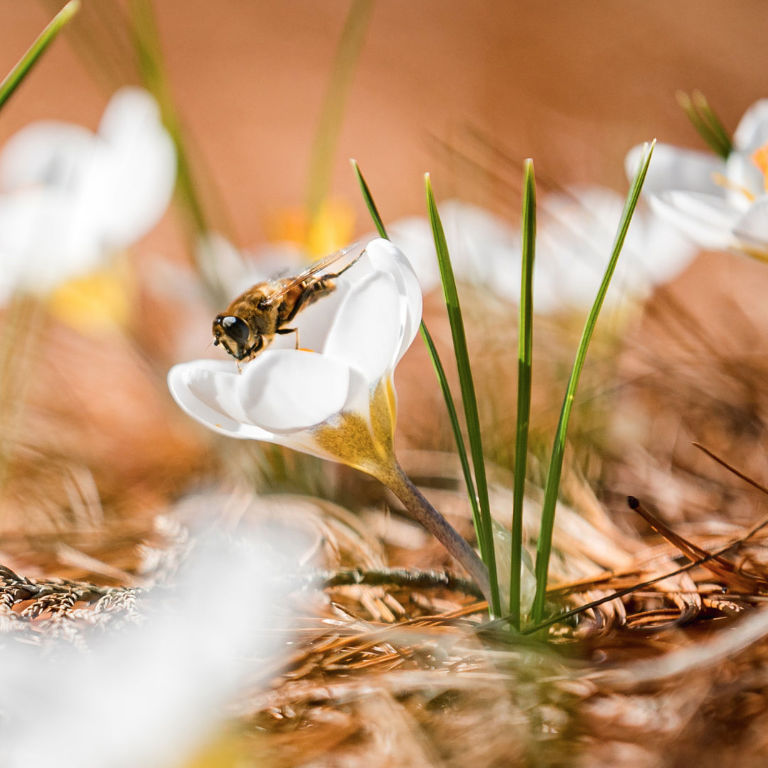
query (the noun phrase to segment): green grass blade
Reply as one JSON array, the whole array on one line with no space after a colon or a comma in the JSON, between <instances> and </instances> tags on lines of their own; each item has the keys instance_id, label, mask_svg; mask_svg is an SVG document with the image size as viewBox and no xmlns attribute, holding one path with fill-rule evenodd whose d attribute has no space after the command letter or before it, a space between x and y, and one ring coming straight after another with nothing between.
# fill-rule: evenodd
<instances>
[{"instance_id":1,"label":"green grass blade","mask_svg":"<svg viewBox=\"0 0 768 768\"><path fill-rule=\"evenodd\" d=\"M24 79L39 60L41 56L62 29L80 9L80 0L70 0L55 16L7 76L0 84L0 108L2 108Z\"/></svg>"},{"instance_id":2,"label":"green grass blade","mask_svg":"<svg viewBox=\"0 0 768 768\"><path fill-rule=\"evenodd\" d=\"M479 504L479 517L475 522L478 541L482 558L489 570L491 593L491 616L501 616L500 597L494 547L494 541L477 403L460 304L444 232L437 208L429 174L425 174L425 180L428 210L434 237L447 309L451 328L460 383Z\"/></svg>"},{"instance_id":3,"label":"green grass blade","mask_svg":"<svg viewBox=\"0 0 768 768\"><path fill-rule=\"evenodd\" d=\"M733 145L732 140L719 117L714 111L702 93L698 91L694 91L691 97L692 101L698 112L710 127L714 135L717 137L725 152L727 157L733 149Z\"/></svg>"},{"instance_id":4,"label":"green grass blade","mask_svg":"<svg viewBox=\"0 0 768 768\"><path fill-rule=\"evenodd\" d=\"M342 34L329 80L312 149L309 167L307 187L306 210L310 223L314 220L327 196L331 181L336 146L341 129L347 97L349 92L374 6L374 0L353 0Z\"/></svg>"},{"instance_id":5,"label":"green grass blade","mask_svg":"<svg viewBox=\"0 0 768 768\"><path fill-rule=\"evenodd\" d=\"M702 116L694 105L689 96L683 92L678 92L677 97L678 104L683 110L696 130L712 151L723 159L727 159L730 149L730 143L724 143L718 134Z\"/></svg>"},{"instance_id":6,"label":"green grass blade","mask_svg":"<svg viewBox=\"0 0 768 768\"><path fill-rule=\"evenodd\" d=\"M105 96L110 96L123 85L135 83L137 74L135 52L126 13L121 3L100 1L85 3L78 15L78 23L69 30L68 34L73 52L80 60ZM56 13L61 8L61 0L38 0L39 4L52 13Z\"/></svg>"},{"instance_id":7,"label":"green grass blade","mask_svg":"<svg viewBox=\"0 0 768 768\"><path fill-rule=\"evenodd\" d=\"M478 501L465 444L460 425L454 400L442 362L426 325L422 319L420 327L421 335L426 347L438 380L445 402L452 428L473 514L473 520L479 521L480 516ZM365 179L356 161L350 160L366 204L380 236L388 240L386 230L372 195Z\"/></svg>"},{"instance_id":8,"label":"green grass blade","mask_svg":"<svg viewBox=\"0 0 768 768\"><path fill-rule=\"evenodd\" d=\"M455 439L458 453L470 501L474 521L480 521L480 512L477 495L473 479L469 460L465 445L455 404L445 371L438 353L427 327L422 320L420 328L421 335L426 346L442 391Z\"/></svg>"},{"instance_id":9,"label":"green grass blade","mask_svg":"<svg viewBox=\"0 0 768 768\"><path fill-rule=\"evenodd\" d=\"M520 630L521 614L521 581L523 538L523 505L527 464L531 395L533 332L533 295L532 290L536 232L536 193L533 160L526 160L524 164L522 228L522 266L518 337L518 382L517 415L514 473L513 510L511 536L510 612L516 629Z\"/></svg>"},{"instance_id":10,"label":"green grass blade","mask_svg":"<svg viewBox=\"0 0 768 768\"><path fill-rule=\"evenodd\" d=\"M368 209L380 236L385 239L389 239L384 225L376 205L369 188L356 160L352 159L350 161L364 199Z\"/></svg>"},{"instance_id":11,"label":"green grass blade","mask_svg":"<svg viewBox=\"0 0 768 768\"><path fill-rule=\"evenodd\" d=\"M535 571L537 587L531 614L531 621L535 624L540 623L543 617L545 603L549 561L551 553L555 514L566 441L566 434L576 392L591 338L623 245L645 179L655 143L655 140L650 147L646 147L637 172L627 198L616 236L611 257L593 305L586 321L567 388L556 432L545 490L538 544Z\"/></svg>"}]
</instances>

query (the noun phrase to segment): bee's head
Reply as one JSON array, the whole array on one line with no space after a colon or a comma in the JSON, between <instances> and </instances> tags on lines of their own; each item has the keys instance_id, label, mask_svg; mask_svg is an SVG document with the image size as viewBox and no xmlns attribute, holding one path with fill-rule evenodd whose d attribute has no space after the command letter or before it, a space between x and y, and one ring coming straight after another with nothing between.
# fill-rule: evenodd
<instances>
[{"instance_id":1,"label":"bee's head","mask_svg":"<svg viewBox=\"0 0 768 768\"><path fill-rule=\"evenodd\" d=\"M246 322L240 317L229 315L218 315L213 322L214 345L220 345L237 360L241 361L252 356L261 350L263 346L263 337L257 333L252 333Z\"/></svg>"}]
</instances>

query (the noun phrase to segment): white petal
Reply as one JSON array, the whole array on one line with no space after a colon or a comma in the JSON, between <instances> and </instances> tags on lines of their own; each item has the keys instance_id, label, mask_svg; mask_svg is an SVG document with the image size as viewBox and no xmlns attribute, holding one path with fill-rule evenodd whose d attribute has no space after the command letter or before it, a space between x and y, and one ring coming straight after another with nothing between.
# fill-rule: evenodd
<instances>
[{"instance_id":1,"label":"white petal","mask_svg":"<svg viewBox=\"0 0 768 768\"><path fill-rule=\"evenodd\" d=\"M403 328L400 347L395 360L399 360L410 346L418 331L421 321L423 302L421 287L417 276L406 254L391 242L383 239L378 239L369 243L366 247L367 253L373 263L377 268L385 270L390 269L402 295L404 295L406 312L403 321Z\"/></svg>"},{"instance_id":2,"label":"white petal","mask_svg":"<svg viewBox=\"0 0 768 768\"><path fill-rule=\"evenodd\" d=\"M703 247L717 249L728 248L732 240L732 230L741 216L741 211L733 206L726 199L704 194L697 194L690 192L670 192L657 196L650 196L649 201L654 211L676 225L686 234Z\"/></svg>"},{"instance_id":3,"label":"white petal","mask_svg":"<svg viewBox=\"0 0 768 768\"><path fill-rule=\"evenodd\" d=\"M725 197L725 190L716 184L713 178L714 174L726 174L726 163L714 154L684 149L665 144L656 144L643 188L644 194L658 194L670 190L685 190L703 192L717 196ZM632 179L637 171L643 147L636 146L626 155L625 168L628 179Z\"/></svg>"},{"instance_id":4,"label":"white petal","mask_svg":"<svg viewBox=\"0 0 768 768\"><path fill-rule=\"evenodd\" d=\"M401 219L388 226L387 231L392 242L405 253L417 277L423 291L428 292L440 286L440 275L431 227L426 218L413 216Z\"/></svg>"},{"instance_id":5,"label":"white petal","mask_svg":"<svg viewBox=\"0 0 768 768\"><path fill-rule=\"evenodd\" d=\"M534 282L534 309L540 313L547 307L560 310L565 306L581 307L590 305L594 299L610 257L616 230L623 207L623 198L611 190L599 187L572 187L564 193L553 193L542 198L537 242L536 271ZM608 296L611 300L619 294L619 285L624 282L620 274L615 276ZM619 263L622 271L626 271L627 256L632 244L628 241ZM637 222L632 222L630 233L634 232Z\"/></svg>"},{"instance_id":6,"label":"white petal","mask_svg":"<svg viewBox=\"0 0 768 768\"><path fill-rule=\"evenodd\" d=\"M521 283L522 243L514 251L507 255L501 256L497 254L494 258L493 268L494 272L492 280L488 287L499 297L515 304L519 304ZM534 282L538 278L534 277Z\"/></svg>"},{"instance_id":7,"label":"white petal","mask_svg":"<svg viewBox=\"0 0 768 768\"><path fill-rule=\"evenodd\" d=\"M387 272L377 272L366 276L364 282L349 290L335 318L322 350L322 354L339 360L361 372L370 383L375 383L385 372L393 367L402 342L405 316L405 302L394 276Z\"/></svg>"},{"instance_id":8,"label":"white petal","mask_svg":"<svg viewBox=\"0 0 768 768\"><path fill-rule=\"evenodd\" d=\"M98 212L104 223L107 248L120 248L129 245L147 233L160 219L168 206L175 186L176 172L175 148L171 137L160 122L157 105L149 94L137 88L126 88L117 92L105 111L100 128L103 145L107 150L94 165L81 194Z\"/></svg>"},{"instance_id":9,"label":"white petal","mask_svg":"<svg viewBox=\"0 0 768 768\"><path fill-rule=\"evenodd\" d=\"M744 152L751 152L759 148L768 142L768 99L762 99L752 104L744 114L733 136L734 145L737 150Z\"/></svg>"},{"instance_id":10,"label":"white petal","mask_svg":"<svg viewBox=\"0 0 768 768\"><path fill-rule=\"evenodd\" d=\"M693 261L699 250L692 240L681 233L679 229L668 222L645 211L642 220L644 232L642 256L640 262L647 277L653 285L660 285L670 281L682 272Z\"/></svg>"},{"instance_id":11,"label":"white petal","mask_svg":"<svg viewBox=\"0 0 768 768\"><path fill-rule=\"evenodd\" d=\"M764 249L768 246L768 195L757 199L744 216L739 220L734 229L734 235L739 239L747 243L756 245Z\"/></svg>"},{"instance_id":12,"label":"white petal","mask_svg":"<svg viewBox=\"0 0 768 768\"><path fill-rule=\"evenodd\" d=\"M316 426L342 410L349 394L350 384L350 368L342 361L331 357L301 350L267 350L246 366L243 374L239 377L236 388L238 400L247 419L265 430L283 435Z\"/></svg>"},{"instance_id":13,"label":"white petal","mask_svg":"<svg viewBox=\"0 0 768 768\"><path fill-rule=\"evenodd\" d=\"M458 279L481 285L489 285L495 278L495 265L519 246L515 229L506 222L485 209L459 200L448 200L439 206L454 273Z\"/></svg>"},{"instance_id":14,"label":"white petal","mask_svg":"<svg viewBox=\"0 0 768 768\"><path fill-rule=\"evenodd\" d=\"M98 245L102 250L126 247L141 237L159 221L170 201L175 184L176 167L174 144L159 120L159 111L152 97L141 89L129 88L118 91L106 109L98 137L81 127L55 121L43 121L32 124L15 135L7 144L0 157L0 186L9 191L16 191L31 186L53 189L71 197L68 223L75 232L82 227L99 232ZM51 240L58 234L51 232Z\"/></svg>"},{"instance_id":15,"label":"white petal","mask_svg":"<svg viewBox=\"0 0 768 768\"><path fill-rule=\"evenodd\" d=\"M733 151L729 156L727 162L727 173L728 187L726 191L726 196L732 204L746 211L751 204L750 196L762 194L765 190L765 178L752 159L752 154Z\"/></svg>"},{"instance_id":16,"label":"white petal","mask_svg":"<svg viewBox=\"0 0 768 768\"><path fill-rule=\"evenodd\" d=\"M168 373L168 386L173 397L180 407L199 422L221 434L242 439L253 439L265 441L274 441L274 435L250 423L242 409L239 398L238 385L241 378L234 363L206 360L199 360L173 366Z\"/></svg>"},{"instance_id":17,"label":"white petal","mask_svg":"<svg viewBox=\"0 0 768 768\"><path fill-rule=\"evenodd\" d=\"M31 189L0 197L0 281L15 287L21 286L37 292L46 292L65 280L87 272L97 266L100 260L99 232L89 221L78 221L78 212L73 206L71 197L59 189Z\"/></svg>"},{"instance_id":18,"label":"white petal","mask_svg":"<svg viewBox=\"0 0 768 768\"><path fill-rule=\"evenodd\" d=\"M76 189L87 171L98 141L92 133L84 128L63 122L50 120L34 122L13 135L5 145L0 156L0 186L4 192L30 186L45 186L68 190Z\"/></svg>"},{"instance_id":19,"label":"white petal","mask_svg":"<svg viewBox=\"0 0 768 768\"><path fill-rule=\"evenodd\" d=\"M116 146L124 143L131 144L135 139L136 134L158 125L162 121L159 106L150 93L141 88L129 86L117 90L112 96L101 118L98 131L100 137L112 145Z\"/></svg>"},{"instance_id":20,"label":"white petal","mask_svg":"<svg viewBox=\"0 0 768 768\"><path fill-rule=\"evenodd\" d=\"M319 352L323 350L339 309L350 290L350 286L339 281L334 291L301 310L290 325L298 329L300 346L303 349ZM281 338L286 342L288 347L295 347L295 337L287 335ZM280 342L279 336L273 344L273 348Z\"/></svg>"}]
</instances>

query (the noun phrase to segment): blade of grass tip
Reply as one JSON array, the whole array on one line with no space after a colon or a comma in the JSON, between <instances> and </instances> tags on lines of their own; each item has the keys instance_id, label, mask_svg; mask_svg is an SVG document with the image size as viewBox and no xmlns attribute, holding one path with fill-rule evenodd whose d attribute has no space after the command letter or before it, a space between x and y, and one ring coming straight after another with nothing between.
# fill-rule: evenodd
<instances>
[{"instance_id":1,"label":"blade of grass tip","mask_svg":"<svg viewBox=\"0 0 768 768\"><path fill-rule=\"evenodd\" d=\"M522 230L522 265L518 336L518 386L516 435L514 469L513 507L511 538L510 611L516 629L520 630L521 612L521 580L523 537L523 505L527 467L528 439L531 397L533 330L533 295L532 288L536 232L536 192L533 162L529 159L524 164Z\"/></svg>"},{"instance_id":2,"label":"blade of grass tip","mask_svg":"<svg viewBox=\"0 0 768 768\"><path fill-rule=\"evenodd\" d=\"M364 200L375 225L379 235L385 239L389 239L384 225L377 207L369 188L356 160L351 159L350 162L361 190Z\"/></svg>"},{"instance_id":3,"label":"blade of grass tip","mask_svg":"<svg viewBox=\"0 0 768 768\"><path fill-rule=\"evenodd\" d=\"M619 225L610 260L583 330L564 399L553 445L542 510L535 571L537 586L531 613L532 624L538 624L542 621L545 603L549 563L551 553L555 514L566 441L567 429L576 392L591 338L606 294L625 240L626 234L638 201L655 145L655 139L649 147L645 146L642 158L628 195Z\"/></svg>"},{"instance_id":4,"label":"blade of grass tip","mask_svg":"<svg viewBox=\"0 0 768 768\"><path fill-rule=\"evenodd\" d=\"M118 3L90 2L83 8L78 16L78 23L70 31L69 35L73 52L81 61L104 95L109 97L121 86L134 83L136 79L136 61L123 9ZM54 13L60 9L61 0L38 0L39 4Z\"/></svg>"},{"instance_id":5,"label":"blade of grass tip","mask_svg":"<svg viewBox=\"0 0 768 768\"><path fill-rule=\"evenodd\" d=\"M480 515L478 501L469 461L453 397L446 374L436 347L426 325L422 319L420 326L420 332L428 352L442 392L451 424L472 510L473 520L480 520ZM356 161L350 160L366 204L380 236L389 239L384 225L369 187Z\"/></svg>"},{"instance_id":6,"label":"blade of grass tip","mask_svg":"<svg viewBox=\"0 0 768 768\"><path fill-rule=\"evenodd\" d=\"M729 154L733 149L733 145L732 140L719 117L712 108L703 94L699 91L692 92L692 100L699 113L711 128L713 132L718 138L725 151Z\"/></svg>"},{"instance_id":7,"label":"blade of grass tip","mask_svg":"<svg viewBox=\"0 0 768 768\"><path fill-rule=\"evenodd\" d=\"M444 232L435 200L429 175L425 173L425 182L428 208L440 270L446 306L451 328L463 402L479 504L479 517L474 521L482 559L488 568L492 595L490 608L492 616L500 616L501 612L492 523L476 395L471 369L461 308Z\"/></svg>"},{"instance_id":8,"label":"blade of grass tip","mask_svg":"<svg viewBox=\"0 0 768 768\"><path fill-rule=\"evenodd\" d=\"M722 143L720 139L705 120L701 116L692 102L690 97L685 92L677 92L676 99L678 104L686 114L692 124L701 137L714 153L726 160L730 150L728 146Z\"/></svg>"},{"instance_id":9,"label":"blade of grass tip","mask_svg":"<svg viewBox=\"0 0 768 768\"><path fill-rule=\"evenodd\" d=\"M331 180L336 146L341 129L347 97L349 93L374 6L374 0L353 0L340 40L323 102L310 158L307 187L306 210L310 224L315 220L327 195Z\"/></svg>"},{"instance_id":10,"label":"blade of grass tip","mask_svg":"<svg viewBox=\"0 0 768 768\"><path fill-rule=\"evenodd\" d=\"M61 30L79 10L81 5L80 0L70 0L56 15L46 27L6 77L0 84L0 107L1 109L39 60L42 55Z\"/></svg>"}]
</instances>

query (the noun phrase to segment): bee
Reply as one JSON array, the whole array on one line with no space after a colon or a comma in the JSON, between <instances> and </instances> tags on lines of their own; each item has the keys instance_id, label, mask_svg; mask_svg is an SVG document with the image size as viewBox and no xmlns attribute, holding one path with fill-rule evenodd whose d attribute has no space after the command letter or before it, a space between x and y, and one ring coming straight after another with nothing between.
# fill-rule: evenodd
<instances>
[{"instance_id":1,"label":"bee","mask_svg":"<svg viewBox=\"0 0 768 768\"><path fill-rule=\"evenodd\" d=\"M340 250L316 262L295 276L257 283L231 302L225 311L215 317L212 328L215 346L220 345L239 362L251 360L271 344L276 335L296 333L296 349L300 348L298 328L288 326L300 311L335 290L335 280L355 264L365 251L357 255L351 262L335 273L318 275L356 248L358 243L347 248Z\"/></svg>"}]
</instances>

